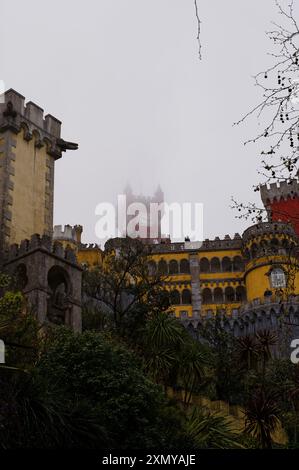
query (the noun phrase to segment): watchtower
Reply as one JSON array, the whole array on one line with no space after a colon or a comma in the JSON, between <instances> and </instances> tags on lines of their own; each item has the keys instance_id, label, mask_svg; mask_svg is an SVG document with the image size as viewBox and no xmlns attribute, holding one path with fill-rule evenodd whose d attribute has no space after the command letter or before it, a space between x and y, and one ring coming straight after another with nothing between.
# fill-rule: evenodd
<instances>
[{"instance_id":1,"label":"watchtower","mask_svg":"<svg viewBox=\"0 0 299 470\"><path fill-rule=\"evenodd\" d=\"M294 179L289 182L273 183L269 185L262 185L260 189L262 201L268 213L269 221L280 221L292 223L298 237L299 235L299 184L298 179Z\"/></svg>"},{"instance_id":2,"label":"watchtower","mask_svg":"<svg viewBox=\"0 0 299 470\"><path fill-rule=\"evenodd\" d=\"M61 121L49 114L44 117L42 108L30 101L25 104L25 97L11 88L5 93L0 106L0 254L12 244L18 243L35 233L52 236L53 222L54 170L55 161L61 157L63 152L68 149L77 149L77 144L64 141L61 137Z\"/></svg>"}]
</instances>

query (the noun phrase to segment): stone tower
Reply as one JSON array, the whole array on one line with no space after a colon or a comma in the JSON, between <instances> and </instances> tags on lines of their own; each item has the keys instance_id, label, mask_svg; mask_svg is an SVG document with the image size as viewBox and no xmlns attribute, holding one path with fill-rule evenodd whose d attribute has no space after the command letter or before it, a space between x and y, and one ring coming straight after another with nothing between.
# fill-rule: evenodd
<instances>
[{"instance_id":1,"label":"stone tower","mask_svg":"<svg viewBox=\"0 0 299 470\"><path fill-rule=\"evenodd\" d=\"M64 324L76 331L81 331L81 285L82 269L71 246L53 240L53 217L54 169L55 161L61 157L63 151L77 149L78 145L63 140L60 136L61 122L49 114L43 118L43 109L31 102L25 103L25 98L17 92L11 89L4 94L4 102L0 104L0 263L2 270L11 275L27 299L29 307L43 326L49 323Z\"/></svg>"},{"instance_id":2,"label":"stone tower","mask_svg":"<svg viewBox=\"0 0 299 470\"><path fill-rule=\"evenodd\" d=\"M132 226L132 222L135 220L136 214L127 212L126 217L126 235L134 237L137 235L134 235L135 230L141 234L141 239L148 243L160 242L162 237L161 228L161 222L163 213L164 194L159 184L153 196L145 196L142 194L137 195L132 192L130 185L127 185L124 191L126 198L127 210L131 204L132 205L136 206L136 210L140 210L138 206L141 205L145 208L146 212L145 217L141 219L137 226ZM160 206L160 210L156 213L155 212L151 213L151 204L156 204Z\"/></svg>"},{"instance_id":3,"label":"stone tower","mask_svg":"<svg viewBox=\"0 0 299 470\"><path fill-rule=\"evenodd\" d=\"M18 243L36 233L43 235L52 236L53 222L54 165L56 160L62 156L62 152L68 149L76 149L78 145L61 140L61 122L49 114L44 117L42 108L32 102L25 103L25 98L17 92L11 89L4 93L4 98L0 104L0 253L2 254L11 244Z\"/></svg>"},{"instance_id":4,"label":"stone tower","mask_svg":"<svg viewBox=\"0 0 299 470\"><path fill-rule=\"evenodd\" d=\"M260 189L262 201L268 213L269 221L280 221L292 223L298 237L299 235L299 184L298 179L294 179L289 182L273 183L269 185L262 185Z\"/></svg>"}]
</instances>

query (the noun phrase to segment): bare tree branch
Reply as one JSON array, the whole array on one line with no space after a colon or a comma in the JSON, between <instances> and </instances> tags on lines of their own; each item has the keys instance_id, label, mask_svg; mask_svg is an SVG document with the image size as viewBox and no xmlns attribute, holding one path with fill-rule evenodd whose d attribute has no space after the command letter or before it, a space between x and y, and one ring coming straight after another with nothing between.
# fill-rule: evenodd
<instances>
[{"instance_id":1,"label":"bare tree branch","mask_svg":"<svg viewBox=\"0 0 299 470\"><path fill-rule=\"evenodd\" d=\"M266 177L266 181L288 181L296 176L298 168L299 124L299 28L294 15L294 4L293 0L284 9L278 0L275 0L278 11L286 25L272 22L274 29L266 33L277 51L268 55L273 58L274 63L263 71L254 76L255 86L261 89L262 95L261 101L239 120L235 125L242 123L252 116L256 116L262 129L256 136L246 141L245 144L258 142L260 140L266 140L268 148L261 151L263 172L261 174Z\"/></svg>"},{"instance_id":2,"label":"bare tree branch","mask_svg":"<svg viewBox=\"0 0 299 470\"><path fill-rule=\"evenodd\" d=\"M196 17L197 25L197 36L198 48L198 52L199 60L203 59L202 58L202 54L201 50L202 50L201 40L200 35L201 37L201 21L199 15L199 10L197 0L194 0L195 13Z\"/></svg>"}]
</instances>

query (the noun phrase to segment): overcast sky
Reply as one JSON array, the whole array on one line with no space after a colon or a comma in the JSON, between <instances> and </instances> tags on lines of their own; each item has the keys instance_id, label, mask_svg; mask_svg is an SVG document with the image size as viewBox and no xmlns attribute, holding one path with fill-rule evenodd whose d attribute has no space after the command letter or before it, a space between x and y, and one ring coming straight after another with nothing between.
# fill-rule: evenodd
<instances>
[{"instance_id":1,"label":"overcast sky","mask_svg":"<svg viewBox=\"0 0 299 470\"><path fill-rule=\"evenodd\" d=\"M56 165L54 224L83 224L85 242L97 241L94 230L97 217L94 213L97 203L115 200L128 181L137 193L151 194L160 183L167 202L202 202L204 206L204 238L242 232L249 223L235 219L235 213L230 207L232 195L243 201L258 201L259 197L251 188L259 179L257 169L259 165L258 148L252 145L244 147L243 142L258 129L254 120L239 128L231 126L260 99L251 77L269 64L266 54L270 46L265 34L272 20L277 20L274 0L198 0L202 27L202 61L198 60L197 29L193 0L52 0L48 2L33 0L2 0L1 17L1 74L7 88L15 89L63 122L62 138L79 143L79 151L66 153Z\"/></svg>"}]
</instances>

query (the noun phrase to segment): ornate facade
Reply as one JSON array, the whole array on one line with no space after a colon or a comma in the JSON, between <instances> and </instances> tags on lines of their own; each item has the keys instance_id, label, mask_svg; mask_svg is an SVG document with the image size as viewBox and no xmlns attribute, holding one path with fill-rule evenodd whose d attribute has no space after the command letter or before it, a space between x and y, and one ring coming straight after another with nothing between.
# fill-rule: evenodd
<instances>
[{"instance_id":1,"label":"ornate facade","mask_svg":"<svg viewBox=\"0 0 299 470\"><path fill-rule=\"evenodd\" d=\"M78 148L76 144L61 139L61 122L51 115L43 116L43 109L31 102L25 103L25 98L13 90L5 92L4 104L0 104L0 257L1 268L15 276L29 303L35 310L40 321L67 324L77 331L81 330L81 272L84 267L91 268L102 263L105 253L95 244L85 245L81 243L82 226L52 227L53 216L54 166L65 150ZM299 323L299 274L298 249L299 185L297 179L288 184L261 186L261 196L268 215L268 222L262 222L250 227L241 235L237 234L232 238L227 234L224 239L204 240L199 248L188 241L177 243L162 237L159 218L158 237L152 241L149 230L146 242L152 244L152 254L149 260L149 268L153 273L157 270L163 275L165 287L169 290L174 315L182 320L187 327L194 330L207 318L220 315L226 327L238 335L253 332L257 329L266 327L277 328L282 314L296 330ZM163 203L164 195L159 187L152 199L139 197L138 201L148 205L153 201ZM130 188L126 188L127 204L135 201Z\"/></svg>"},{"instance_id":2,"label":"ornate facade","mask_svg":"<svg viewBox=\"0 0 299 470\"><path fill-rule=\"evenodd\" d=\"M196 330L201 322L218 314L222 317L227 329L238 335L250 333L262 328L268 327L277 329L282 311L292 326L292 331L299 335L299 273L297 220L292 210L293 205L299 203L299 195L285 193L285 185L275 186L275 204L278 200L284 207L285 218L280 221L276 208L271 206L273 199L268 199L274 190L273 186L261 188L261 195L268 213L269 222L261 222L246 229L242 235L236 234L232 238L227 234L224 239L204 240L200 248L195 249L189 241L174 244L168 239L161 239L159 243L152 243L153 253L148 265L151 272L159 271L165 279L165 287L169 290L174 315L182 320L187 327ZM82 263L90 267L97 265L105 254L97 245L82 245L80 242L77 246L78 257ZM294 181L289 187L297 187L298 183ZM71 239L75 242L74 231ZM69 234L73 229L69 227ZM63 237L57 237L60 241Z\"/></svg>"}]
</instances>

